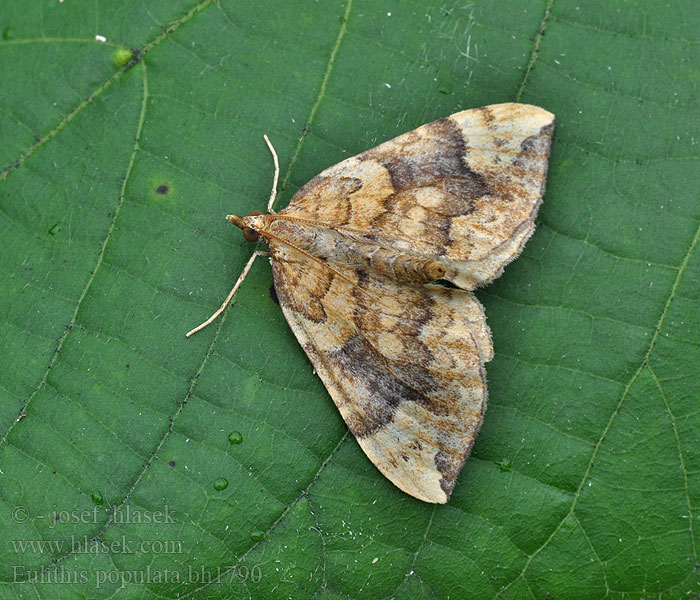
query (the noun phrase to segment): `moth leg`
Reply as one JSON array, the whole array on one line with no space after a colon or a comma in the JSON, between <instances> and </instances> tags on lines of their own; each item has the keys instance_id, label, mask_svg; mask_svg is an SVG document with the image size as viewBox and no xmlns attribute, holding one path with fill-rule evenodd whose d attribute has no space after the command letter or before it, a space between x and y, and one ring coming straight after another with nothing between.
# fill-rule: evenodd
<instances>
[{"instance_id":1,"label":"moth leg","mask_svg":"<svg viewBox=\"0 0 700 600\"><path fill-rule=\"evenodd\" d=\"M267 145L272 155L275 168L273 183L271 192L267 207L268 213L272 214L276 214L272 207L276 198L278 178L279 178L279 165L278 158L276 152L267 135L265 133L264 138Z\"/></svg>"},{"instance_id":2,"label":"moth leg","mask_svg":"<svg viewBox=\"0 0 700 600\"><path fill-rule=\"evenodd\" d=\"M242 271L229 294L219 309L204 322L195 328L186 333L186 337L189 337L212 323L226 308L238 290L238 289L247 276L255 260L259 256L266 256L270 253L266 251L256 250L251 256Z\"/></svg>"}]
</instances>

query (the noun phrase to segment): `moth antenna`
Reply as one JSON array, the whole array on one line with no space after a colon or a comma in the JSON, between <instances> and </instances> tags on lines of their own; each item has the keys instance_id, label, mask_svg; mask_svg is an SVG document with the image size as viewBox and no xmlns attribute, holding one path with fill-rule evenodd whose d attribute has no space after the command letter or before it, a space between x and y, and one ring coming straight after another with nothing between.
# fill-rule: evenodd
<instances>
[{"instance_id":1,"label":"moth antenna","mask_svg":"<svg viewBox=\"0 0 700 600\"><path fill-rule=\"evenodd\" d=\"M273 183L271 192L270 197L267 208L268 213L276 214L272 208L276 197L278 180L279 176L279 163L277 154L267 135L264 133L264 138L267 145L272 155L275 168Z\"/></svg>"},{"instance_id":2,"label":"moth antenna","mask_svg":"<svg viewBox=\"0 0 700 600\"><path fill-rule=\"evenodd\" d=\"M214 321L226 308L236 293L241 284L248 274L256 258L262 255L268 255L267 252L257 250L252 254L227 297L219 309L204 322L195 328L186 333L186 337L189 337L206 327Z\"/></svg>"}]
</instances>

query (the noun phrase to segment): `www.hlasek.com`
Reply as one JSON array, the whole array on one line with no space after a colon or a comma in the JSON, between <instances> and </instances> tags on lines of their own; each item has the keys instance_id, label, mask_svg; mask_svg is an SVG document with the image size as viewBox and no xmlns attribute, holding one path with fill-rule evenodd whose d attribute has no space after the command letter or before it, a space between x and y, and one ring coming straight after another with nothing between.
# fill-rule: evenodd
<instances>
[{"instance_id":1,"label":"www.hlasek.com","mask_svg":"<svg viewBox=\"0 0 700 600\"><path fill-rule=\"evenodd\" d=\"M73 570L60 566L53 570L36 570L21 566L14 566L14 583L26 583L34 585L49 584L86 584L91 583L97 588L118 586L122 588L132 584L183 584L187 585L238 584L247 582L258 583L262 580L262 571L260 565L249 566L243 565L233 565L208 568L204 566L196 567L190 565L183 571L165 568L157 569L147 565L144 569L128 570Z\"/></svg>"},{"instance_id":2,"label":"www.hlasek.com","mask_svg":"<svg viewBox=\"0 0 700 600\"><path fill-rule=\"evenodd\" d=\"M136 553L167 554L183 554L183 542L179 540L144 540L136 541L132 539L127 539L125 535L110 541L95 538L85 535L80 537L72 536L65 540L11 540L14 552L18 554L47 554L54 555L66 552L73 554L132 554Z\"/></svg>"}]
</instances>

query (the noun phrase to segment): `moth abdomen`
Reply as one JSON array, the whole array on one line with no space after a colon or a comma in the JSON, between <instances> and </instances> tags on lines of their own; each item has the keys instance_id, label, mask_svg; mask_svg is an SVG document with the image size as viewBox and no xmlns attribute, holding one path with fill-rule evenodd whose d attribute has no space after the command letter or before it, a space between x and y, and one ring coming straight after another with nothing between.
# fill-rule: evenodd
<instances>
[{"instance_id":1,"label":"moth abdomen","mask_svg":"<svg viewBox=\"0 0 700 600\"><path fill-rule=\"evenodd\" d=\"M446 272L444 265L437 260L417 257L409 254L393 252L379 247L370 257L370 265L373 270L392 279L404 282L427 283L433 282L443 278Z\"/></svg>"}]
</instances>

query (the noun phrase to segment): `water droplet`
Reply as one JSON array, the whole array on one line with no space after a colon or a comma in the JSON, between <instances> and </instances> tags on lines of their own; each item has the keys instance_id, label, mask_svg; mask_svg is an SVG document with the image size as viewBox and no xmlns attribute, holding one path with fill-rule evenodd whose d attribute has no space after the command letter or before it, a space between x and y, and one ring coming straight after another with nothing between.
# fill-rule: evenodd
<instances>
[{"instance_id":1,"label":"water droplet","mask_svg":"<svg viewBox=\"0 0 700 600\"><path fill-rule=\"evenodd\" d=\"M104 502L102 494L99 492L93 492L91 496L92 499L94 503L98 505L102 505Z\"/></svg>"},{"instance_id":2,"label":"water droplet","mask_svg":"<svg viewBox=\"0 0 700 600\"><path fill-rule=\"evenodd\" d=\"M238 444L242 443L243 438L241 433L237 431L233 431L229 434L228 439L230 444Z\"/></svg>"},{"instance_id":3,"label":"water droplet","mask_svg":"<svg viewBox=\"0 0 700 600\"><path fill-rule=\"evenodd\" d=\"M221 477L214 480L214 487L217 491L221 491L227 488L229 484L228 480L225 478Z\"/></svg>"},{"instance_id":4,"label":"water droplet","mask_svg":"<svg viewBox=\"0 0 700 600\"><path fill-rule=\"evenodd\" d=\"M441 77L438 80L438 92L442 94L447 95L452 94L454 89L452 83L448 80Z\"/></svg>"},{"instance_id":5,"label":"water droplet","mask_svg":"<svg viewBox=\"0 0 700 600\"><path fill-rule=\"evenodd\" d=\"M496 464L500 469L503 472L511 471L510 470L512 466L512 462L508 459L504 459L501 461L496 463Z\"/></svg>"},{"instance_id":6,"label":"water droplet","mask_svg":"<svg viewBox=\"0 0 700 600\"><path fill-rule=\"evenodd\" d=\"M256 541L262 541L266 536L265 532L261 530L255 530L250 534L251 540L258 542Z\"/></svg>"},{"instance_id":7,"label":"water droplet","mask_svg":"<svg viewBox=\"0 0 700 600\"><path fill-rule=\"evenodd\" d=\"M120 67L125 65L131 61L133 57L132 51L126 48L117 48L113 53L113 59L116 65Z\"/></svg>"}]
</instances>

